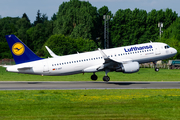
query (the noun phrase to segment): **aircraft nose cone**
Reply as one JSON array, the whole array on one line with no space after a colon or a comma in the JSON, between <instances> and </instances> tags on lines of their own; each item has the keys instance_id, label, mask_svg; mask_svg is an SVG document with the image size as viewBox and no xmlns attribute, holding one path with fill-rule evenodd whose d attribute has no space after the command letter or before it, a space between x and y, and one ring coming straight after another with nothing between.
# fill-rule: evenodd
<instances>
[{"instance_id":1,"label":"aircraft nose cone","mask_svg":"<svg viewBox=\"0 0 180 120\"><path fill-rule=\"evenodd\" d=\"M177 50L175 48L174 51L175 55L177 52Z\"/></svg>"},{"instance_id":2,"label":"aircraft nose cone","mask_svg":"<svg viewBox=\"0 0 180 120\"><path fill-rule=\"evenodd\" d=\"M171 54L176 55L177 53L177 51L174 47L171 52Z\"/></svg>"}]
</instances>

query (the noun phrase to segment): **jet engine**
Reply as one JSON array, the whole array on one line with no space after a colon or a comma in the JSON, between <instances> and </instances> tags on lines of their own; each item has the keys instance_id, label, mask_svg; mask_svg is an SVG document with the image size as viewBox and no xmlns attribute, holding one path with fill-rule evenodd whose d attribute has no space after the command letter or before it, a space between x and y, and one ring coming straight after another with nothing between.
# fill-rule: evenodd
<instances>
[{"instance_id":1,"label":"jet engine","mask_svg":"<svg viewBox=\"0 0 180 120\"><path fill-rule=\"evenodd\" d=\"M125 64L120 65L122 66L118 68L116 68L116 72L130 73L134 73L139 71L139 63L137 62L129 62Z\"/></svg>"}]
</instances>

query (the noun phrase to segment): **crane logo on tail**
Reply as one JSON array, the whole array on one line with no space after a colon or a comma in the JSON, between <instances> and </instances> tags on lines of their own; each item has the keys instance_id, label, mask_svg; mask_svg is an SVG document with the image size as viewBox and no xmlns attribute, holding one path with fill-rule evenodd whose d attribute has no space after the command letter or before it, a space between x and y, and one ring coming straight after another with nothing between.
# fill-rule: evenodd
<instances>
[{"instance_id":1,"label":"crane logo on tail","mask_svg":"<svg viewBox=\"0 0 180 120\"><path fill-rule=\"evenodd\" d=\"M18 42L16 43L12 46L12 50L13 54L17 55L18 56L22 55L24 53L25 49L24 45L22 43Z\"/></svg>"}]
</instances>

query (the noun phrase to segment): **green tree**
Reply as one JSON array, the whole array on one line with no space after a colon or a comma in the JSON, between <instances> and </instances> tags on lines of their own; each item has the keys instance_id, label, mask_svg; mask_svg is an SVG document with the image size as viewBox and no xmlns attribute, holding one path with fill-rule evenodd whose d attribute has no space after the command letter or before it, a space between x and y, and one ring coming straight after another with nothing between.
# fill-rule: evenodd
<instances>
[{"instance_id":1,"label":"green tree","mask_svg":"<svg viewBox=\"0 0 180 120\"><path fill-rule=\"evenodd\" d=\"M148 13L144 10L140 10L136 8L135 10L131 11L130 9L122 10L121 9L117 11L114 17L113 17L111 29L111 34L112 44L114 47L119 46L124 46L128 45L133 44L143 43L151 41L156 41L159 37L159 29L157 26L159 21L164 23L164 29L168 28L173 22L173 21L177 19L177 14L170 9L166 9L166 11L160 10L159 11L153 10L152 11Z\"/></svg>"},{"instance_id":2,"label":"green tree","mask_svg":"<svg viewBox=\"0 0 180 120\"><path fill-rule=\"evenodd\" d=\"M174 21L178 18L178 14L174 11L173 13L172 9L167 8L164 14L164 18L165 18L163 22L164 22L164 28L167 29L173 22Z\"/></svg>"},{"instance_id":3,"label":"green tree","mask_svg":"<svg viewBox=\"0 0 180 120\"><path fill-rule=\"evenodd\" d=\"M43 22L48 21L48 16L45 14L43 14L41 18L42 19L42 23L45 23Z\"/></svg>"},{"instance_id":4,"label":"green tree","mask_svg":"<svg viewBox=\"0 0 180 120\"><path fill-rule=\"evenodd\" d=\"M173 59L180 59L180 18L177 18L176 21L172 22L174 23L170 25L170 27L165 30L164 29L163 35L161 39L158 40L161 42L163 42L169 44L170 46L175 48L175 50L176 48L178 52L177 53Z\"/></svg>"},{"instance_id":5,"label":"green tree","mask_svg":"<svg viewBox=\"0 0 180 120\"><path fill-rule=\"evenodd\" d=\"M159 28L157 27L158 23L159 22L163 22L163 28L164 30L168 28L173 22L174 21L176 20L178 16L177 16L176 12L174 12L170 9L166 9L166 11L163 11L162 9L158 11L154 10L153 10L149 13L148 14L146 23L147 23L146 35L148 40L155 41L158 39L159 35Z\"/></svg>"},{"instance_id":6,"label":"green tree","mask_svg":"<svg viewBox=\"0 0 180 120\"><path fill-rule=\"evenodd\" d=\"M15 25L17 29L16 35L24 42L26 43L24 44L28 44L26 31L31 27L31 25L30 21L25 13L24 13L21 19L18 20Z\"/></svg>"},{"instance_id":7,"label":"green tree","mask_svg":"<svg viewBox=\"0 0 180 120\"><path fill-rule=\"evenodd\" d=\"M89 2L76 0L71 0L68 2L64 2L59 6L59 10L58 10L56 23L54 31L55 34L62 34L70 36L76 38L80 36L81 37L87 39L87 38L95 40L97 34L95 30L95 27L97 23L97 8L92 6Z\"/></svg>"},{"instance_id":8,"label":"green tree","mask_svg":"<svg viewBox=\"0 0 180 120\"><path fill-rule=\"evenodd\" d=\"M60 55L65 55L77 53L78 50L78 52L91 51L97 48L96 43L92 40L88 40L88 39L86 40L82 38L75 39L70 37L65 36L61 34L55 34L57 35L52 35L46 42L42 48L42 49L44 52L46 57L50 56L49 55L47 51L44 46L48 46L55 54Z\"/></svg>"},{"instance_id":9,"label":"green tree","mask_svg":"<svg viewBox=\"0 0 180 120\"><path fill-rule=\"evenodd\" d=\"M120 9L119 9L114 16L112 21L111 24L112 24L111 27L111 38L113 47L123 46L131 44L130 43L129 37L133 38L133 36L128 36L132 33L131 26L131 21L132 11L129 9L124 10Z\"/></svg>"},{"instance_id":10,"label":"green tree","mask_svg":"<svg viewBox=\"0 0 180 120\"><path fill-rule=\"evenodd\" d=\"M30 23L30 21L26 13L24 13L22 17L23 18L27 19L25 20Z\"/></svg>"},{"instance_id":11,"label":"green tree","mask_svg":"<svg viewBox=\"0 0 180 120\"><path fill-rule=\"evenodd\" d=\"M56 16L55 12L51 18L52 22L53 21L57 20L57 14Z\"/></svg>"},{"instance_id":12,"label":"green tree","mask_svg":"<svg viewBox=\"0 0 180 120\"><path fill-rule=\"evenodd\" d=\"M130 21L132 27L131 28L130 40L130 44L137 44L147 42L146 39L145 34L146 28L147 12L144 10L140 10L136 8L137 9L133 10L131 20L132 18L131 23Z\"/></svg>"},{"instance_id":13,"label":"green tree","mask_svg":"<svg viewBox=\"0 0 180 120\"><path fill-rule=\"evenodd\" d=\"M39 23L43 23L43 22L40 11L39 9L37 13L36 20L34 22L34 26L35 26Z\"/></svg>"},{"instance_id":14,"label":"green tree","mask_svg":"<svg viewBox=\"0 0 180 120\"><path fill-rule=\"evenodd\" d=\"M12 58L12 55L10 50L8 46L8 43L6 42L0 42L0 48L1 46L0 53L0 59L8 58Z\"/></svg>"},{"instance_id":15,"label":"green tree","mask_svg":"<svg viewBox=\"0 0 180 120\"><path fill-rule=\"evenodd\" d=\"M33 48L30 48L34 51L38 51L48 39L52 34L53 29L53 25L51 21L46 21L43 23L39 23L35 26L29 29L28 29L27 33L28 37L28 41L32 42L31 43L31 45L29 45Z\"/></svg>"},{"instance_id":16,"label":"green tree","mask_svg":"<svg viewBox=\"0 0 180 120\"><path fill-rule=\"evenodd\" d=\"M0 34L0 48L1 46L0 53L0 58L12 58L12 56L8 45L5 38L5 35L14 34L16 34L18 29L16 26L16 22L21 18L15 17L17 18L6 17L1 19L0 20L0 29L1 27Z\"/></svg>"},{"instance_id":17,"label":"green tree","mask_svg":"<svg viewBox=\"0 0 180 120\"><path fill-rule=\"evenodd\" d=\"M0 31L0 42L3 42L1 41L6 42L5 35L14 34L17 32L16 23L20 18L18 17L14 18L8 17L4 17L6 18L0 19L0 26L1 30Z\"/></svg>"}]
</instances>

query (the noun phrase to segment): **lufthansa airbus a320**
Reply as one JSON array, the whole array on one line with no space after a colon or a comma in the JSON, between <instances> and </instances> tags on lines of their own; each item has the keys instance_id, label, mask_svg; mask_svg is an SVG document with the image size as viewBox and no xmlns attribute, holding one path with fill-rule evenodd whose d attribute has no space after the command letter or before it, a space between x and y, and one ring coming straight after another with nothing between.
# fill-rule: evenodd
<instances>
[{"instance_id":1,"label":"lufthansa airbus a320","mask_svg":"<svg viewBox=\"0 0 180 120\"><path fill-rule=\"evenodd\" d=\"M155 65L157 61L169 58L174 56L177 52L177 50L171 47L164 43L154 42L147 43L115 48L103 50L99 49L95 51L82 53L63 56L57 56L50 50L53 54L54 57L45 59L41 58L36 55L21 41L14 35L7 35L5 36L12 54L15 61L16 65L9 66L5 66L7 71L12 72L28 74L44 75L55 76L68 75L82 73L93 73L91 77L92 80L97 80L98 77L95 73L99 71L105 71L105 75L102 79L107 82L111 79L107 74L111 71L121 72L126 73L134 73L139 71L139 64L144 63L153 62ZM155 71L159 71L159 69L155 67Z\"/></svg>"}]
</instances>

